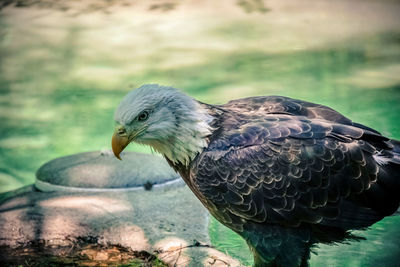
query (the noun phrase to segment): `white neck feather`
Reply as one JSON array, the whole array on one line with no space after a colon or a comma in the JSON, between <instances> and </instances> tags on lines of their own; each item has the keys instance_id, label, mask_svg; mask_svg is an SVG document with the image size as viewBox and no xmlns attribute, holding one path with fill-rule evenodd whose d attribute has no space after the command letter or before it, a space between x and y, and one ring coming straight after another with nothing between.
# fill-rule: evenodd
<instances>
[{"instance_id":1,"label":"white neck feather","mask_svg":"<svg viewBox=\"0 0 400 267\"><path fill-rule=\"evenodd\" d=\"M181 114L181 121L179 128L175 129L174 133L169 139L162 142L153 142L151 145L156 151L162 154L171 161L176 164L179 163L188 166L193 159L206 147L207 147L209 142L208 137L212 134L213 129L210 125L214 118L214 117L210 115L206 108L201 105L197 101L193 100L195 108L191 110L186 110L185 114Z\"/></svg>"}]
</instances>

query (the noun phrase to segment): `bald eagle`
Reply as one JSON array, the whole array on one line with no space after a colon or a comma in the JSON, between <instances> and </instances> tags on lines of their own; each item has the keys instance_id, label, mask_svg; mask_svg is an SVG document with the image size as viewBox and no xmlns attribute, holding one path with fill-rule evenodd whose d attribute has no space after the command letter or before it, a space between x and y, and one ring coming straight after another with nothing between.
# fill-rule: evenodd
<instances>
[{"instance_id":1,"label":"bald eagle","mask_svg":"<svg viewBox=\"0 0 400 267\"><path fill-rule=\"evenodd\" d=\"M280 96L262 96L234 100L222 105L211 105L200 102L171 87L149 84L134 90L124 97L115 113L116 128L112 140L112 150L119 160L121 151L132 141L148 145L163 155L172 168L180 174L190 189L216 219L243 237L254 255L254 266L307 266L311 246L320 242L339 242L351 236L348 230L365 228L396 211L400 200L400 142L383 136L375 130L352 121L329 107Z\"/></svg>"}]
</instances>

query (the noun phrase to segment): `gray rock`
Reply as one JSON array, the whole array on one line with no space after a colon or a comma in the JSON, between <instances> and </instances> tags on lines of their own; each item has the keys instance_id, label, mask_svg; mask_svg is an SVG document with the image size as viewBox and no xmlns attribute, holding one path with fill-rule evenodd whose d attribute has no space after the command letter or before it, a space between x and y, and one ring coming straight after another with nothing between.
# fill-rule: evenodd
<instances>
[{"instance_id":1,"label":"gray rock","mask_svg":"<svg viewBox=\"0 0 400 267\"><path fill-rule=\"evenodd\" d=\"M144 187L149 188L153 186L167 183L169 184L174 181L183 183L178 175L171 169L163 158L146 154L130 152L126 152L122 154L122 161L115 158L111 151L106 151L102 152L96 151L94 152L87 152L59 158L52 160L40 167L36 174L36 179L35 183L36 187L42 191L109 191L114 189L123 190L136 190Z\"/></svg>"},{"instance_id":2,"label":"gray rock","mask_svg":"<svg viewBox=\"0 0 400 267\"><path fill-rule=\"evenodd\" d=\"M170 265L187 266L239 266L238 261L210 247L208 228L209 215L206 210L184 183L170 183L177 177L161 159L153 156L133 153L128 153L123 156L124 161L120 162L107 155L100 155L96 152L75 155L54 160L41 167L37 174L37 181L48 184L46 192L40 191L34 186L29 186L16 191L0 195L0 245L9 248L25 247L40 241L53 246L75 246L79 240L90 240L94 243L105 245L109 244L118 245L137 251L156 252L159 258ZM157 185L147 190L142 187L148 181ZM92 186L100 190L112 188L108 191L91 191ZM73 186L74 190L60 190ZM124 190L127 188L138 188L138 190ZM50 192L53 185L54 192Z\"/></svg>"}]
</instances>

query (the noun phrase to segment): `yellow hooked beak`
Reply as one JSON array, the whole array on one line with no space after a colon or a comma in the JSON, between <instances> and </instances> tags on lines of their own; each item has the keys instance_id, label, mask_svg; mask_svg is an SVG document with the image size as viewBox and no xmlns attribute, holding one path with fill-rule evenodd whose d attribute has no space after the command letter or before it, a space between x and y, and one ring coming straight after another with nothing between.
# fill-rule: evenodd
<instances>
[{"instance_id":1,"label":"yellow hooked beak","mask_svg":"<svg viewBox=\"0 0 400 267\"><path fill-rule=\"evenodd\" d=\"M146 124L134 132L129 135L126 132L125 128L121 127L117 129L114 133L112 137L112 141L111 143L113 152L116 158L120 160L122 160L120 156L120 153L124 150L127 145L136 139L138 135L139 135L145 131L147 127L147 125Z\"/></svg>"},{"instance_id":2,"label":"yellow hooked beak","mask_svg":"<svg viewBox=\"0 0 400 267\"><path fill-rule=\"evenodd\" d=\"M113 152L116 158L117 158L120 160L122 160L120 156L120 154L130 142L128 137L119 135L117 131L113 134L112 138L112 142L111 143Z\"/></svg>"}]
</instances>

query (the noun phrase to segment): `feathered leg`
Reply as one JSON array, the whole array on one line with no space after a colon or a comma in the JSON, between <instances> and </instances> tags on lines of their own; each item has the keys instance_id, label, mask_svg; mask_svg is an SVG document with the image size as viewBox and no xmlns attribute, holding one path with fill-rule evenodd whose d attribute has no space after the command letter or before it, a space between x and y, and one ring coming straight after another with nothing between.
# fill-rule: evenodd
<instances>
[{"instance_id":1,"label":"feathered leg","mask_svg":"<svg viewBox=\"0 0 400 267\"><path fill-rule=\"evenodd\" d=\"M259 267L263 266L280 267L289 267L308 266L308 261L310 254L311 238L309 229L305 227L292 228L288 227L283 227L276 225L265 226L267 225L247 224L245 230L242 234L253 253L254 257L254 266Z\"/></svg>"}]
</instances>

